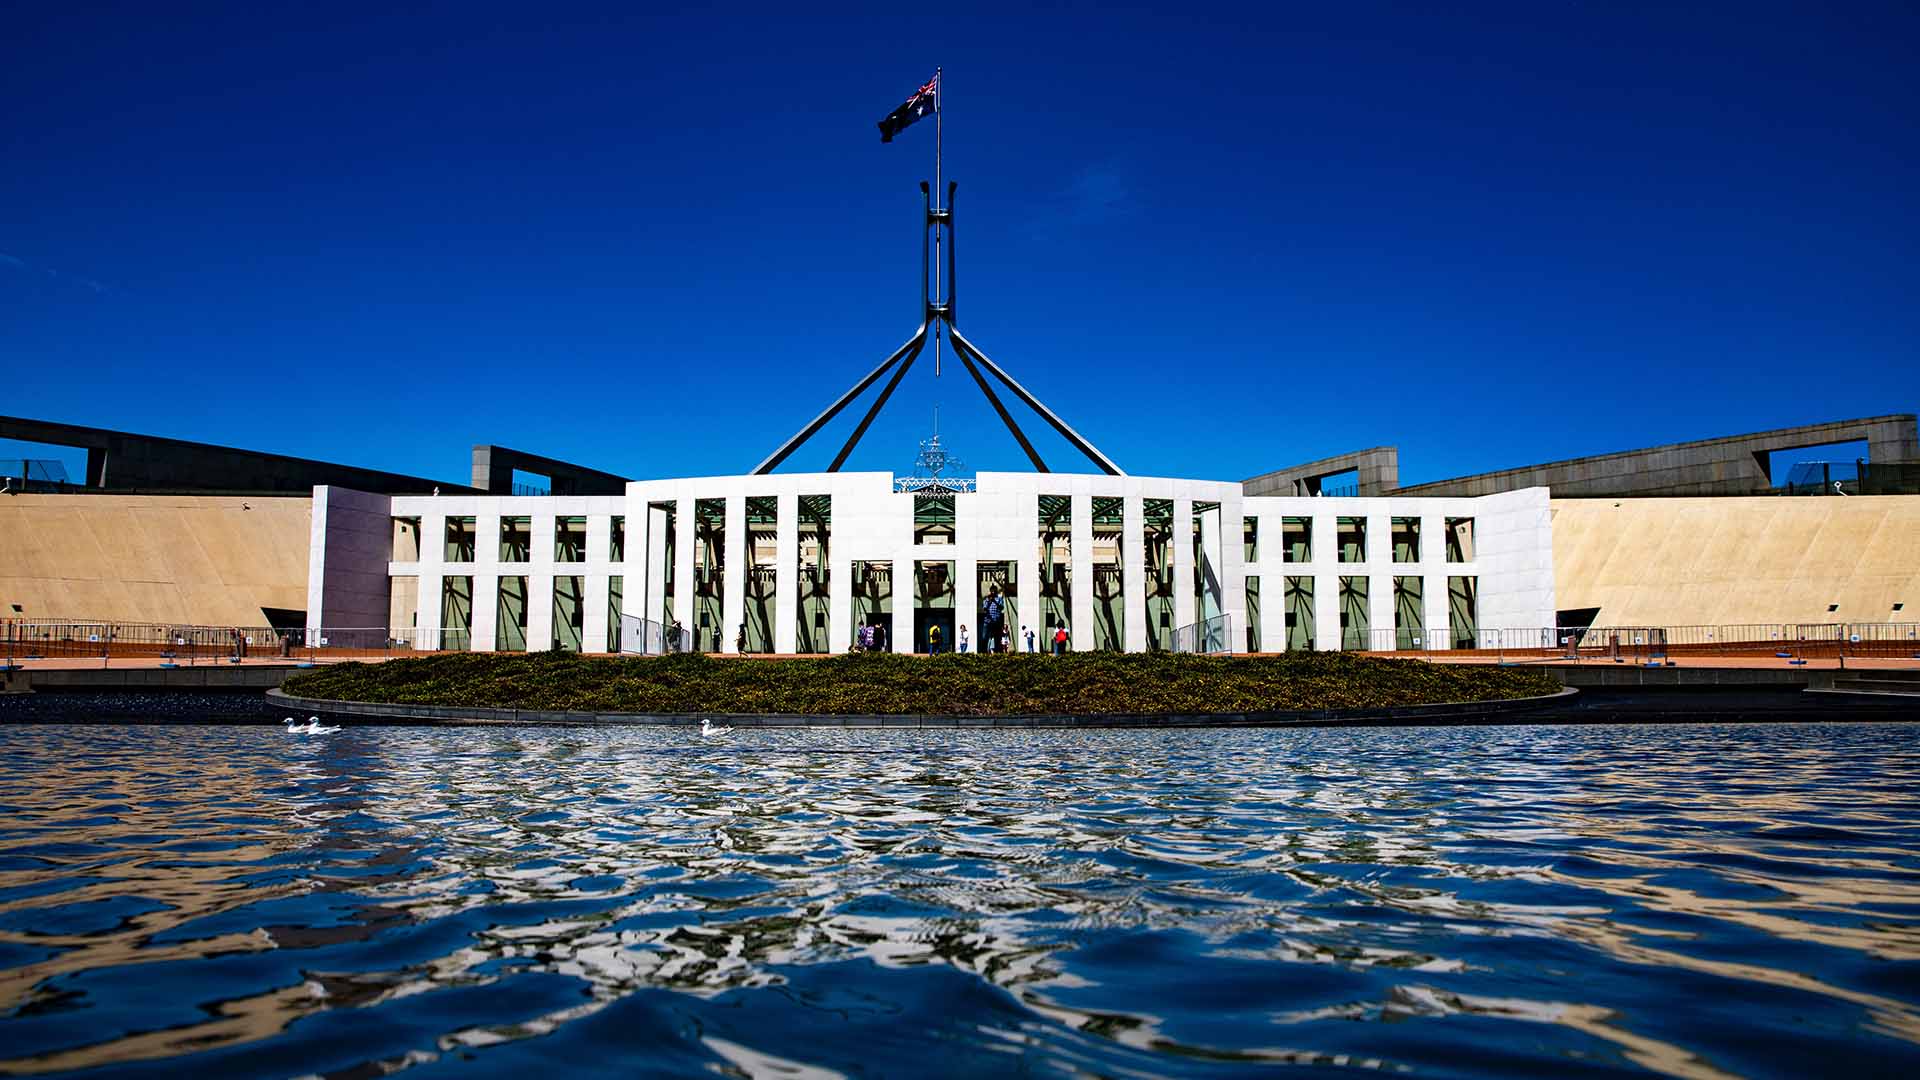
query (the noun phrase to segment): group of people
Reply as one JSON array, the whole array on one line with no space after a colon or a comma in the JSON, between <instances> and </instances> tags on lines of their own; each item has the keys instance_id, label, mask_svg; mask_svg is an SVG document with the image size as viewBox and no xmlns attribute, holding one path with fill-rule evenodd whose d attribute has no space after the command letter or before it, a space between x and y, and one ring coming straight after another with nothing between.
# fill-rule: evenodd
<instances>
[{"instance_id":1,"label":"group of people","mask_svg":"<svg viewBox=\"0 0 1920 1080\"><path fill-rule=\"evenodd\" d=\"M856 631L854 651L861 652L886 651L885 632L884 627L876 622L859 625Z\"/></svg>"},{"instance_id":2,"label":"group of people","mask_svg":"<svg viewBox=\"0 0 1920 1080\"><path fill-rule=\"evenodd\" d=\"M1011 634L1006 615L1006 604L997 585L992 585L982 608L981 653L1008 653L1016 651L1018 643ZM1021 627L1020 637L1028 654L1045 648L1054 655L1065 655L1070 637L1067 626L1063 623L1057 626L1044 644L1036 639L1035 631L1030 627ZM855 651L886 651L884 624L875 623L859 626L854 645ZM926 644L928 653L938 655L948 650L942 625L935 623L927 628ZM954 647L959 653L967 653L971 646L968 626L959 626Z\"/></svg>"}]
</instances>

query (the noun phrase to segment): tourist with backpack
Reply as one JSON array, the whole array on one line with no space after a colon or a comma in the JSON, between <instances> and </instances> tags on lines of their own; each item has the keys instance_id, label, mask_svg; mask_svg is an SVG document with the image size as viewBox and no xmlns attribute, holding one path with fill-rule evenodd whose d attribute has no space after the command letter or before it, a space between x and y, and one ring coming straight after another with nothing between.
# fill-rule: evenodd
<instances>
[{"instance_id":1,"label":"tourist with backpack","mask_svg":"<svg viewBox=\"0 0 1920 1080\"><path fill-rule=\"evenodd\" d=\"M983 607L982 622L982 639L984 643L983 651L999 652L1003 651L1004 627L1004 603L997 584L990 586L988 597Z\"/></svg>"}]
</instances>

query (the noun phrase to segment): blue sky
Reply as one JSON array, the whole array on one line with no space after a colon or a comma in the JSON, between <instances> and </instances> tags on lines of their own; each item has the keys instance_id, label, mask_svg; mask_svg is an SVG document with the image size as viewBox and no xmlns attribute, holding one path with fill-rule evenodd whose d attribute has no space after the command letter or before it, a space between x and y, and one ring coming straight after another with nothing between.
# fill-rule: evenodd
<instances>
[{"instance_id":1,"label":"blue sky","mask_svg":"<svg viewBox=\"0 0 1920 1080\"><path fill-rule=\"evenodd\" d=\"M473 442L499 443L643 477L744 472L903 339L918 320L918 183L933 167L930 124L881 145L874 122L944 64L948 177L959 180L962 329L1131 473L1233 479L1347 449L1397 443L1406 482L1656 443L1920 408L1920 153L1912 4L1533 4L971 8L764 9L662 12L563 5L56 5L11 10L0 46L0 412L294 453L460 481ZM1023 457L958 367L936 379L924 356L848 467L907 470L937 402L947 443L974 468L1026 468ZM786 468L823 468L854 419L852 411ZM1051 436L1039 443L1055 469L1081 468Z\"/></svg>"}]
</instances>

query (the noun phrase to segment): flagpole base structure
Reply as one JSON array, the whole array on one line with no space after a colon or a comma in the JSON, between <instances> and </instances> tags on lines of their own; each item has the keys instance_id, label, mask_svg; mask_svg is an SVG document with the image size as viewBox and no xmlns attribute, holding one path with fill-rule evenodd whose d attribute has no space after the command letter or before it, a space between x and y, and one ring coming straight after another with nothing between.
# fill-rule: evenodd
<instances>
[{"instance_id":1,"label":"flagpole base structure","mask_svg":"<svg viewBox=\"0 0 1920 1080\"><path fill-rule=\"evenodd\" d=\"M953 199L958 185L949 181L945 209L932 206L930 185L920 184L925 204L922 263L922 321L907 341L782 444L753 470L753 475L769 474L891 370L890 378L825 471L839 472L933 334L936 342L943 327L973 381L1038 472L1052 472L986 376L990 376L1035 413L1103 473L1116 476L1126 475L1122 469L958 330L955 315L956 278ZM940 247L944 245L947 264L943 288L929 294L929 269L938 262ZM936 239L930 252L927 237ZM943 229L945 245L937 243Z\"/></svg>"}]
</instances>

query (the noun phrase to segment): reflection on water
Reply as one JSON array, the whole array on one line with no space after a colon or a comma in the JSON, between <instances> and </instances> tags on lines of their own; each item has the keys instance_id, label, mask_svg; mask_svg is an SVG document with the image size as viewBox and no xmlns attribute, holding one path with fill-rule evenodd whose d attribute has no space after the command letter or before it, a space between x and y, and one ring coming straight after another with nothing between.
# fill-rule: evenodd
<instances>
[{"instance_id":1,"label":"reflection on water","mask_svg":"<svg viewBox=\"0 0 1920 1080\"><path fill-rule=\"evenodd\" d=\"M1285 1062L1460 1075L1642 1069L1685 1077L1920 1070L1920 758L1913 725L1062 732L754 731L711 743L677 730L359 729L311 740L264 728L9 728L0 744L0 1071L352 1076L521 1067L763 1076L1041 1074L1234 1075Z\"/></svg>"}]
</instances>

